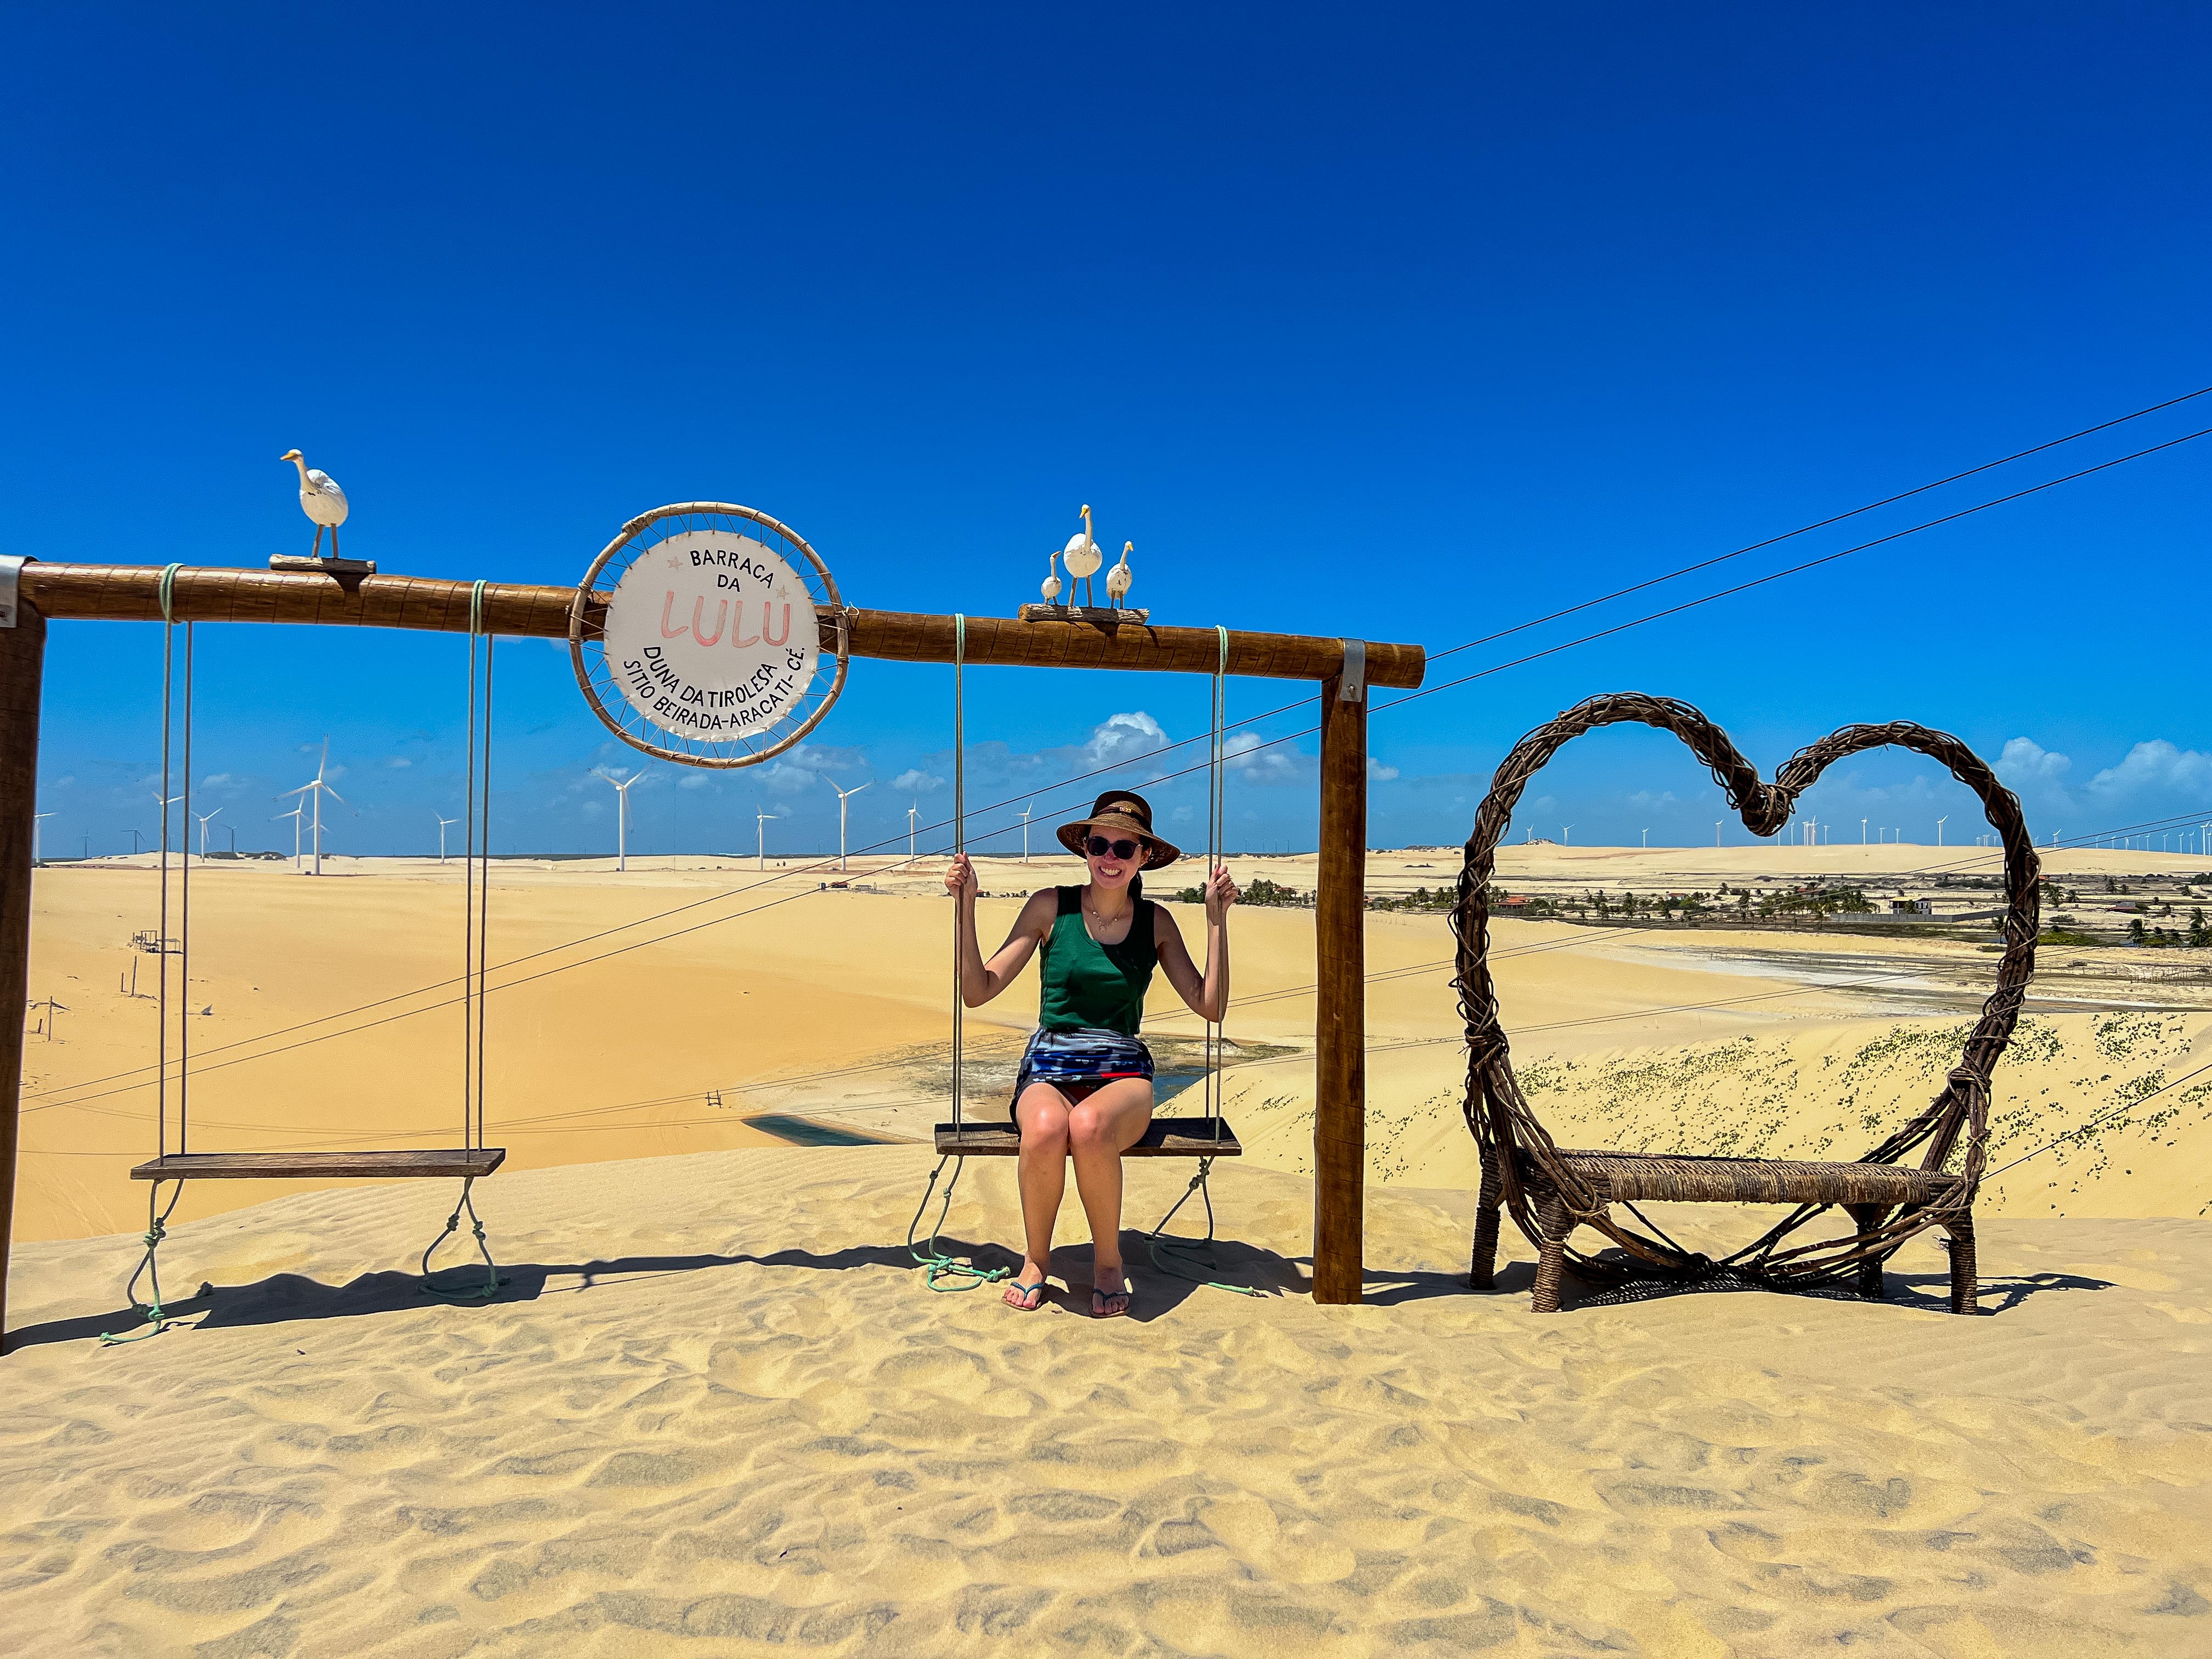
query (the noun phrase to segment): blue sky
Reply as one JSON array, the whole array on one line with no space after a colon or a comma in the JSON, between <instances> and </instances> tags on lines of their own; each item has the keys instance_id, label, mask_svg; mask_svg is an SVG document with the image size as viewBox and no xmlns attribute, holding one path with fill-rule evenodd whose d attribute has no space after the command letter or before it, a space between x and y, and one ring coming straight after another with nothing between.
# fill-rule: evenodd
<instances>
[{"instance_id":1,"label":"blue sky","mask_svg":"<svg viewBox=\"0 0 2212 1659\"><path fill-rule=\"evenodd\" d=\"M629 516L672 500L728 498L767 508L808 536L859 605L1009 614L1091 501L1103 541L1135 540L1136 602L1167 621L1455 644L2211 382L2204 290L2212 15L2189 7L1123 9L1081 19L1022 9L88 7L15 10L0 64L7 386L0 407L0 548L42 557L257 565L309 539L281 453L296 445L351 495L345 547L397 573L570 582ZM1490 772L1519 732L1589 693L1633 687L1698 702L1765 767L1838 723L1904 717L1961 732L2021 787L2038 837L2212 808L2202 674L2210 439L1376 716L1375 842L1462 840ZM325 733L349 801L334 849L422 850L459 800L464 643L452 637L205 627L194 787L250 847L279 844L274 794L305 780ZM750 848L759 806L787 849L835 840L834 778L879 781L852 803L856 844L947 800L949 671L862 662L816 744L770 769L662 775L636 788L636 848ZM154 823L158 629L78 623L54 630L41 792L48 853L121 850ZM979 670L969 683L976 799L993 800L1203 729L1203 681ZM611 848L611 750L551 646L502 647L496 845L550 851ZM2212 397L1437 665L1444 679L2211 424ZM1586 739L1532 788L1521 828L1589 842L1707 842L1716 792L1672 740L1638 731ZM1966 793L1907 756L1841 768L1806 804L1850 840L1861 817L1925 841ZM1241 756L1231 787L1232 846L1313 844L1311 738ZM1296 686L1239 682L1232 717L1277 708ZM1254 728L1265 739L1311 723L1297 710ZM1164 812L1198 804L1189 782L1159 791Z\"/></svg>"}]
</instances>

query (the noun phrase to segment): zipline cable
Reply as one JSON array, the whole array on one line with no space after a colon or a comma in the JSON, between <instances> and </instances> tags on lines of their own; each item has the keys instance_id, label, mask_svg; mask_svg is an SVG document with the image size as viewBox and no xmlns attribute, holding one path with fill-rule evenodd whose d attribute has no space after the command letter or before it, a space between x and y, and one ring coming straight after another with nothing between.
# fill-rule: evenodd
<instances>
[{"instance_id":1,"label":"zipline cable","mask_svg":"<svg viewBox=\"0 0 2212 1659\"><path fill-rule=\"evenodd\" d=\"M1431 662L1540 625L1852 519L1960 481L2212 393L2212 386L2186 393L1865 505L1723 554L1705 559L1528 622L1430 655Z\"/></svg>"}]
</instances>

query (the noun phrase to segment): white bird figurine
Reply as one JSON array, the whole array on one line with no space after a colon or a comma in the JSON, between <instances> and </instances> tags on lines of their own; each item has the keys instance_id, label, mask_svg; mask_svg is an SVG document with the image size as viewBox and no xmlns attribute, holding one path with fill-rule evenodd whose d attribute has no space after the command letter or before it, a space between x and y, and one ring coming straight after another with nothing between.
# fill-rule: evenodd
<instances>
[{"instance_id":1,"label":"white bird figurine","mask_svg":"<svg viewBox=\"0 0 2212 1659\"><path fill-rule=\"evenodd\" d=\"M1086 600L1096 601L1087 580L1094 575L1103 562L1103 554L1092 537L1091 526L1091 507L1087 504L1079 508L1085 528L1066 543L1063 555L1069 578L1085 580ZM1071 586L1071 601L1074 595Z\"/></svg>"},{"instance_id":2,"label":"white bird figurine","mask_svg":"<svg viewBox=\"0 0 2212 1659\"><path fill-rule=\"evenodd\" d=\"M1058 572L1058 562L1061 554L1055 549L1050 555L1050 574L1041 585L1041 592L1046 605L1057 605L1063 586L1062 580Z\"/></svg>"},{"instance_id":3,"label":"white bird figurine","mask_svg":"<svg viewBox=\"0 0 2212 1659\"><path fill-rule=\"evenodd\" d=\"M1112 606L1120 610L1133 584L1133 575L1128 564L1128 556L1133 550L1133 541L1126 541L1119 562L1107 573L1106 584Z\"/></svg>"},{"instance_id":4,"label":"white bird figurine","mask_svg":"<svg viewBox=\"0 0 2212 1659\"><path fill-rule=\"evenodd\" d=\"M307 468L300 451L293 448L279 459L294 463L299 471L301 483L299 497L302 510L316 526L314 547L310 557L320 557L320 542L325 527L330 530L333 560L338 556L337 530L349 515L349 504L343 491L327 474L319 470Z\"/></svg>"}]
</instances>

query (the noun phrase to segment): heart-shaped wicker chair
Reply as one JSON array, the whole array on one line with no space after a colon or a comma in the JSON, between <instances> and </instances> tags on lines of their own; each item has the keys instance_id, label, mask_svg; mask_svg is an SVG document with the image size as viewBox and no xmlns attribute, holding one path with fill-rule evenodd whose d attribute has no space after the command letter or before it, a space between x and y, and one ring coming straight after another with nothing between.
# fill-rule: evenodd
<instances>
[{"instance_id":1,"label":"heart-shaped wicker chair","mask_svg":"<svg viewBox=\"0 0 2212 1659\"><path fill-rule=\"evenodd\" d=\"M1465 1115L1481 1152L1482 1178L1469 1282L1479 1290L1492 1286L1502 1205L1539 1251L1534 1310L1556 1313L1565 1271L1600 1287L1650 1279L1690 1284L1725 1275L1782 1290L1849 1284L1869 1297L1881 1295L1883 1262L1923 1228L1943 1227L1951 1252L1953 1311L1975 1311L1976 1272L1972 1206L1985 1160L1990 1073L2008 1043L2033 971L2039 916L2039 866L2017 799L1963 741L1907 722L1846 727L1798 751L1768 784L1719 728L1689 704L1635 692L1593 697L1524 736L1498 769L1468 842L1453 917L1458 988L1469 1049ZM1635 1153L1558 1147L1527 1103L1515 1079L1488 960L1489 902L1496 850L1528 780L1567 741L1596 727L1630 721L1674 732L1703 760L1752 833L1771 837L1790 820L1796 799L1837 759L1882 745L1909 748L1940 762L1978 795L2003 848L2008 905L1996 986L1943 1090L1924 1110L1852 1164ZM1735 1253L1717 1260L1680 1248L1635 1208L1643 1200L1779 1203L1795 1206L1778 1224ZM1831 1206L1844 1209L1855 1224L1850 1236L1792 1243L1794 1236ZM1619 1249L1607 1259L1569 1248L1571 1235L1587 1224ZM1626 1208L1649 1232L1623 1224L1613 1208ZM1917 1167L1900 1161L1923 1146Z\"/></svg>"}]
</instances>

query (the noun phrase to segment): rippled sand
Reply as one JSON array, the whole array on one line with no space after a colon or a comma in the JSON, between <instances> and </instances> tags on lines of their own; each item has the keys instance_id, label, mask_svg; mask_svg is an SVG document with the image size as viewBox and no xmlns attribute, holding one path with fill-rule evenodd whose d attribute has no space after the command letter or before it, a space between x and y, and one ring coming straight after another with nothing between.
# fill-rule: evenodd
<instances>
[{"instance_id":1,"label":"rippled sand","mask_svg":"<svg viewBox=\"0 0 2212 1659\"><path fill-rule=\"evenodd\" d=\"M14 1650L42 1654L870 1653L1771 1655L2182 1655L2212 1651L2212 1224L2180 1220L1990 1220L1984 1230L1984 1319L1948 1316L1932 1246L1895 1263L1889 1304L1717 1293L1530 1316L1525 1243L1493 1296L1464 1292L1465 1197L1392 1188L1370 1201L1368 1304L1322 1310L1297 1295L1312 1192L1293 1175L1255 1167L1220 1171L1224 1273L1266 1293L1243 1298L1138 1271L1138 1318L1092 1322L1066 1297L1017 1316L990 1292L929 1295L902 1244L929 1161L918 1148L728 1152L502 1174L482 1194L509 1282L495 1306L434 1304L399 1271L441 1224L451 1191L395 1186L295 1194L186 1224L169 1241L170 1284L195 1326L118 1350L91 1340L116 1322L128 1237L21 1245L14 1282L16 1345L0 1365L0 1583ZM1012 1168L988 1163L963 1182L952 1226L967 1241L1014 1236ZM1131 1215L1157 1216L1187 1171L1133 1167ZM1743 1228L1749 1217L1708 1208L1699 1225ZM1085 1284L1087 1246L1055 1264Z\"/></svg>"}]
</instances>

